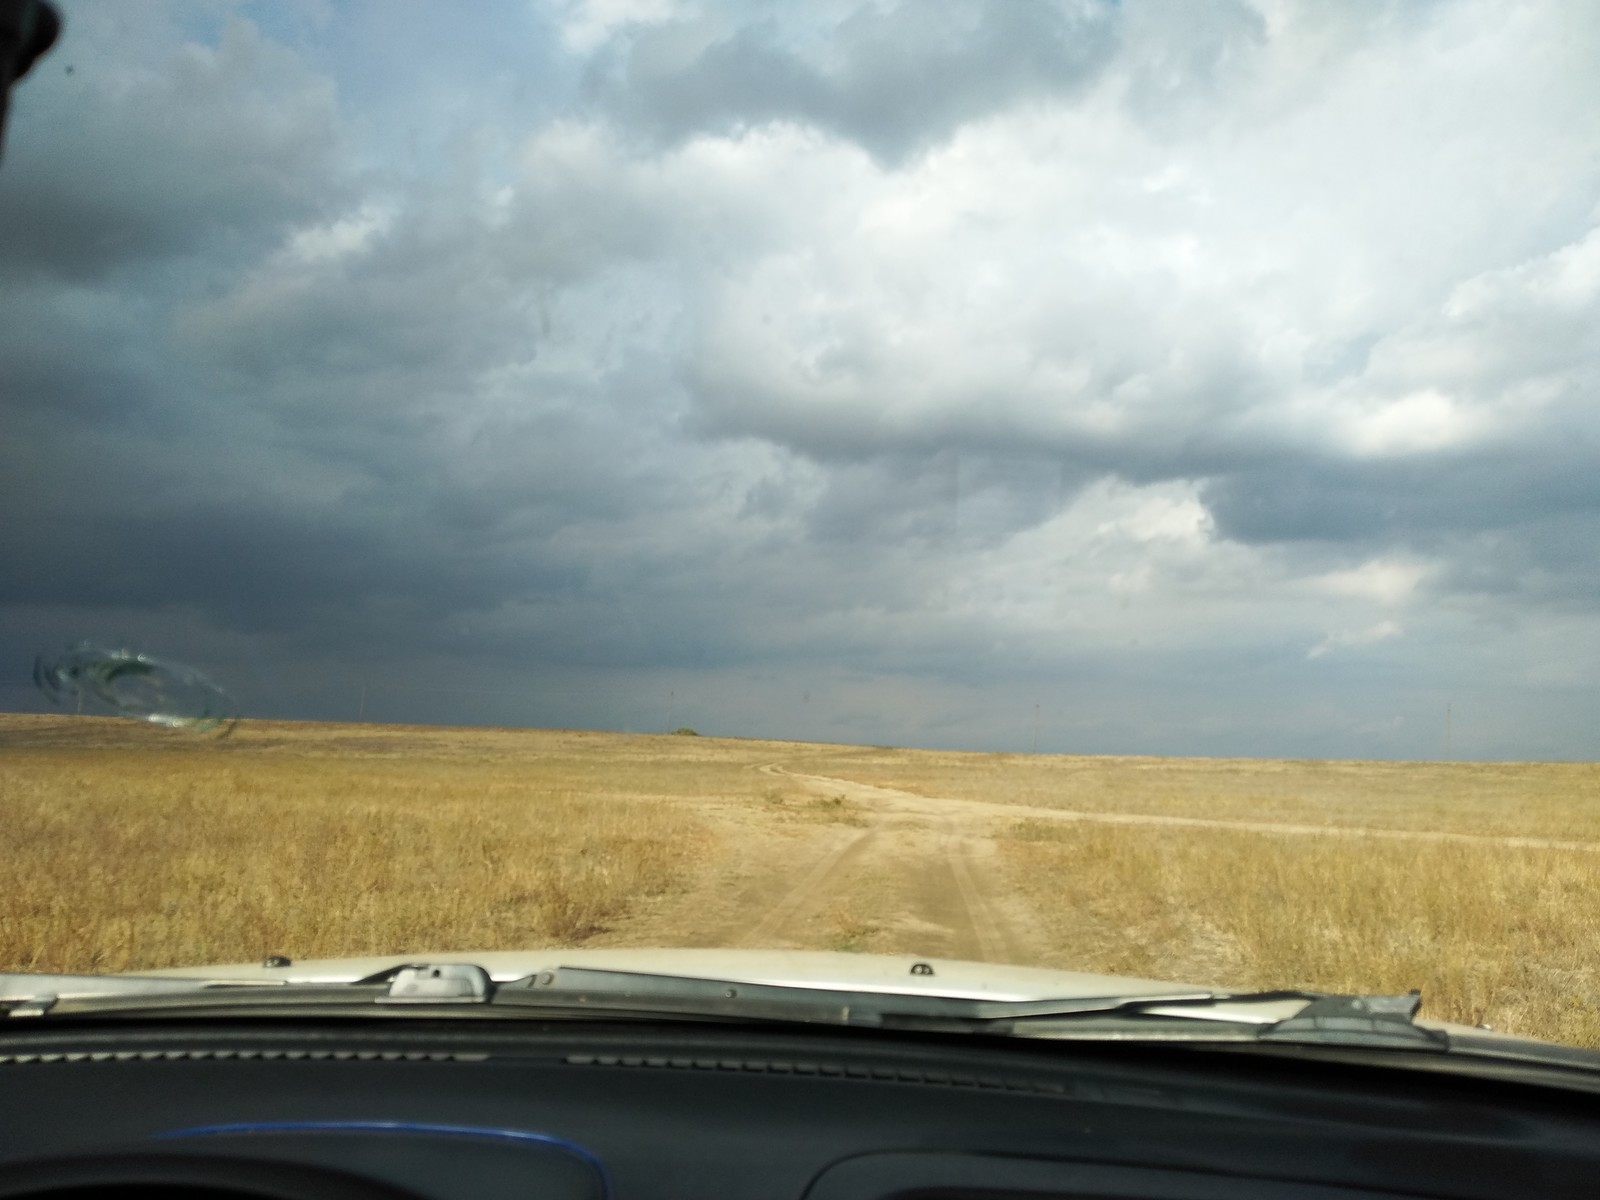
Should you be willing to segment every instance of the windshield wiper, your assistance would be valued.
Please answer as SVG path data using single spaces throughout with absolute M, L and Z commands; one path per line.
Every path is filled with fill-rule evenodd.
M 249 981 L 163 977 L 0 975 L 0 1005 L 11 1017 L 256 1009 L 464 1005 L 556 1015 L 604 1014 L 638 1018 L 808 1023 L 933 1032 L 957 1032 L 1036 1037 L 1100 1037 L 1248 1041 L 1440 1050 L 1449 1049 L 1448 1036 L 1413 1024 L 1421 996 L 1350 996 L 1290 990 L 1238 993 L 1198 990 L 1145 995 L 1007 1000 L 760 983 L 561 966 L 497 984 L 482 967 L 467 963 L 408 964 L 350 982 Z M 1299 1001 L 1300 1007 L 1284 1014 L 1284 1003 Z
M 817 1022 L 913 1030 L 1046 1037 L 1078 1027 L 1117 1020 L 1121 1036 L 1135 1036 L 1162 1023 L 1194 1022 L 1187 1035 L 1193 1039 L 1220 1038 L 1224 1027 L 1232 1030 L 1228 1040 L 1447 1050 L 1448 1035 L 1413 1024 L 1421 993 L 1398 996 L 1358 996 L 1287 990 L 1240 993 L 1189 990 L 1167 994 L 1004 1000 L 747 983 L 576 968 L 560 968 L 501 985 L 494 1003 L 546 1007 L 554 1003 L 592 1011 L 676 1013 L 692 1016 Z M 1306 1002 L 1290 1016 L 1272 1015 L 1286 1001 Z
M 481 966 L 463 963 L 402 965 L 355 981 L 242 980 L 146 976 L 0 974 L 0 1004 L 12 1018 L 55 1014 L 195 1007 L 276 1006 L 306 1003 L 357 1004 L 482 1004 L 500 1007 L 667 1016 L 722 1017 L 879 1026 L 900 1020 L 961 1021 L 977 1027 L 997 1021 L 1107 1011 L 1125 1002 L 1100 998 L 1029 1001 L 990 1001 L 944 996 L 757 983 L 635 972 L 559 967 L 496 984 Z M 1187 991 L 1137 1000 L 1175 1003 L 1210 999 L 1213 993 Z
M 207 1008 L 318 1003 L 341 1004 L 485 1003 L 491 999 L 495 987 L 485 969 L 472 964 L 409 964 L 361 980 L 325 982 L 278 979 L 245 980 L 223 977 L 213 979 L 163 976 L 0 974 L 0 1007 L 10 1019 L 57 1014 L 203 1007 Z

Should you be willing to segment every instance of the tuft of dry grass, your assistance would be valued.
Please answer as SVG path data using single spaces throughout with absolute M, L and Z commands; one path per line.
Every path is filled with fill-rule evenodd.
M 824 948 L 837 951 L 862 952 L 868 949 L 870 940 L 882 929 L 880 923 L 865 916 L 849 905 L 841 901 L 833 905 L 825 915 L 825 939 Z
M 841 824 L 862 827 L 869 824 L 869 818 L 859 802 L 843 794 L 819 795 L 791 782 L 765 785 L 759 792 L 760 808 L 766 816 L 779 822 L 802 821 Z
M 807 797 L 800 802 L 801 810 L 823 821 L 856 826 L 865 826 L 870 822 L 858 801 L 842 794 L 820 796 L 814 795 Z
M 1298 986 L 1339 991 L 1395 993 L 1421 987 L 1425 1016 L 1584 1045 L 1600 1045 L 1600 968 L 1594 953 L 1597 860 L 1594 853 L 1447 843 L 1403 843 L 1348 837 L 1324 839 L 1226 831 L 1019 821 L 1003 832 L 998 844 L 1016 885 L 1038 910 L 1046 963 L 1086 970 L 1213 983 L 1236 988 Z

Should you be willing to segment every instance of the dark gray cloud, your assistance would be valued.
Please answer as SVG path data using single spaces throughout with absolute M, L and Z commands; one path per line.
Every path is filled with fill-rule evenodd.
M 334 87 L 245 23 L 231 23 L 213 47 L 165 45 L 154 51 L 139 45 L 138 29 L 153 10 L 122 6 L 95 14 L 73 12 L 61 40 L 20 94 L 14 132 L 0 184 L 0 226 L 6 239 L 0 269 L 14 287 L 18 275 L 45 275 L 87 284 L 126 264 L 200 251 L 234 255 L 256 251 L 285 229 L 338 201 L 333 167 L 337 150 Z
M 1321 458 L 1308 454 L 1213 480 L 1200 493 L 1224 535 L 1250 544 L 1300 541 L 1361 542 L 1369 545 L 1406 544 L 1421 548 L 1437 544 L 1441 538 L 1494 528 L 1515 529 L 1543 519 L 1558 522 L 1600 513 L 1600 478 L 1596 478 L 1594 446 L 1553 441 L 1533 441 L 1452 455 L 1431 456 L 1420 461 L 1370 461 Z
M 1075 94 L 1103 68 L 1116 48 L 1117 6 L 1100 0 L 1062 0 L 1025 4 L 944 0 L 862 6 L 839 21 L 818 44 L 802 49 L 783 44 L 784 30 L 775 22 L 729 29 L 714 23 L 675 23 L 638 30 L 605 53 L 593 68 L 591 88 L 597 105 L 632 130 L 671 142 L 701 133 L 723 135 L 772 121 L 799 122 L 848 138 L 888 165 L 944 140 L 962 126 L 1033 99 Z

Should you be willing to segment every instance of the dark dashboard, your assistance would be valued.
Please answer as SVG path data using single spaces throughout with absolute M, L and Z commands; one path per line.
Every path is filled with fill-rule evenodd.
M 0 1031 L 0 1197 L 118 1195 L 495 1198 L 806 1197 L 816 1200 L 1098 1197 L 1198 1200 L 1211 1197 L 1594 1196 L 1600 1179 L 1600 1118 L 1593 1095 L 1534 1085 L 1515 1073 L 1489 1079 L 1351 1063 L 1156 1045 L 1043 1042 L 669 1023 L 405 1021 L 137 1021 Z

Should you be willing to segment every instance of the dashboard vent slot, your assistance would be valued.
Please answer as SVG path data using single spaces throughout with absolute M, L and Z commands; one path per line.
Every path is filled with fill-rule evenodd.
M 579 1066 L 734 1072 L 927 1085 L 1066 1096 L 1070 1090 L 1060 1082 L 954 1071 L 926 1070 L 903 1066 L 873 1066 L 824 1060 L 786 1059 L 738 1059 L 699 1057 L 574 1054 L 565 1057 L 566 1064 Z
M 16 1052 L 0 1054 L 0 1065 L 79 1063 L 180 1061 L 384 1061 L 407 1062 L 483 1062 L 491 1056 L 483 1053 L 331 1049 L 249 1048 L 223 1048 L 209 1049 L 174 1049 Z

